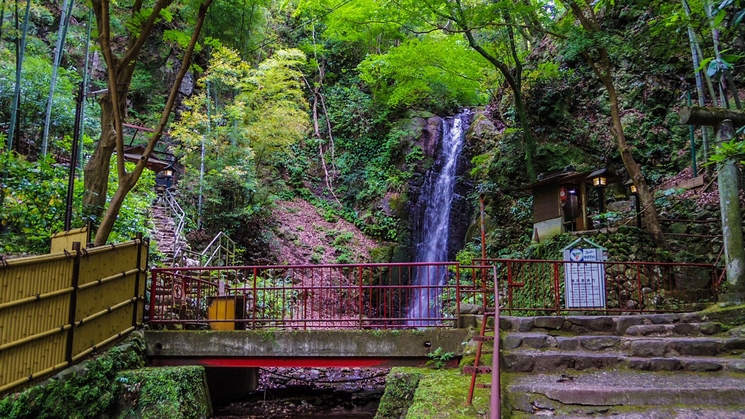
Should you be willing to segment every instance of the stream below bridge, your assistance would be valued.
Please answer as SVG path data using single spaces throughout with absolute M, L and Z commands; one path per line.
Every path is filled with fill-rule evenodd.
M 212 419 L 306 419 L 323 418 L 372 419 L 376 414 L 379 402 L 384 392 L 387 369 L 354 368 L 261 368 L 259 386 L 257 390 L 244 396 L 214 406 L 215 413 Z

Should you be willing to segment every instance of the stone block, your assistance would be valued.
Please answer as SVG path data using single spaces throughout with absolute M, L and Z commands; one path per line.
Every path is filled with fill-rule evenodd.
M 632 356 L 643 357 L 663 357 L 667 351 L 667 342 L 660 340 L 639 340 L 631 342 L 630 349 Z
M 616 332 L 619 334 L 625 334 L 627 329 L 632 326 L 644 324 L 644 316 L 622 316 L 617 319 L 616 324 Z
M 662 324 L 655 324 L 653 325 L 640 325 L 630 326 L 626 331 L 626 335 L 637 336 L 670 336 L 673 334 L 672 329 L 672 325 Z
M 681 364 L 683 369 L 687 371 L 696 372 L 714 372 L 719 371 L 723 369 L 723 365 L 717 362 L 712 361 L 696 360 L 685 360 L 681 362 Z
M 705 320 L 703 316 L 699 313 L 694 312 L 690 313 L 684 313 L 680 315 L 680 322 L 689 323 L 697 323 L 701 322 Z
M 722 330 L 722 326 L 720 323 L 712 322 L 704 322 L 699 325 L 699 330 L 702 334 L 707 335 L 712 335 L 720 333 Z
M 722 346 L 723 350 L 728 351 L 734 351 L 745 350 L 745 338 L 730 338 L 732 339 L 727 339 L 723 342 Z
M 620 338 L 613 336 L 583 336 L 579 337 L 580 345 L 584 348 L 588 350 L 594 351 L 598 351 L 618 346 L 620 342 Z
M 501 366 L 505 371 L 512 372 L 531 372 L 534 368 L 534 360 L 532 354 L 518 353 L 503 353 L 501 356 Z
M 676 371 L 681 369 L 681 363 L 679 359 L 669 358 L 649 358 L 649 371 Z
M 673 333 L 679 335 L 686 336 L 690 336 L 698 332 L 698 324 L 694 323 L 678 323 L 673 326 Z
M 518 348 L 522 343 L 522 336 L 513 334 L 508 334 L 501 339 L 501 348 L 506 350 Z
M 603 356 L 580 356 L 575 358 L 574 363 L 574 367 L 576 370 L 597 369 L 604 369 L 616 367 L 621 362 L 621 358 L 619 356 L 611 355 L 605 355 Z
M 534 318 L 515 318 L 512 325 L 513 331 L 522 332 L 530 332 L 534 327 Z
M 669 342 L 669 347 L 681 355 L 686 356 L 715 356 L 721 352 L 721 346 L 719 342 L 714 340 L 692 339 L 679 339 Z
M 735 372 L 741 373 L 745 373 L 745 362 L 736 362 L 728 364 L 728 370 Z
M 534 359 L 534 372 L 550 372 L 563 371 L 574 368 L 574 363 L 575 359 L 572 355 L 557 353 L 550 353 L 546 354 L 542 354 Z
M 503 316 L 501 316 L 500 319 L 500 330 L 507 331 L 513 331 L 514 323 L 513 319 L 514 320 L 515 318 Z
M 524 335 L 522 341 L 523 344 L 529 347 L 537 349 L 544 348 L 549 346 L 548 335 L 542 334 L 532 334 L 528 335 Z
M 556 345 L 558 349 L 566 351 L 571 351 L 579 349 L 579 341 L 577 338 L 561 337 L 555 337 Z
M 564 317 L 550 316 L 544 316 L 540 317 L 536 317 L 534 320 L 534 327 L 539 328 L 543 328 L 551 330 L 559 330 L 562 328 L 564 321 Z
M 594 331 L 611 332 L 614 330 L 614 322 L 613 318 L 609 317 L 599 317 L 594 319 L 590 323 L 589 328 Z
M 587 316 L 568 316 L 565 320 L 578 327 L 584 328 L 586 329 L 590 327 L 591 322 L 598 318 Z

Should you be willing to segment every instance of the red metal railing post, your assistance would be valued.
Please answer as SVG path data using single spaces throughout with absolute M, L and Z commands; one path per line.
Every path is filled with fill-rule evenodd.
M 152 323 L 155 319 L 155 310 L 156 294 L 158 277 L 158 273 L 157 269 L 152 269 L 152 277 L 150 285 L 150 297 L 149 318 Z
M 460 319 L 461 315 L 460 307 L 461 295 L 460 272 L 460 265 L 458 262 L 455 266 L 456 272 L 456 286 L 455 293 L 456 297 L 455 318 L 455 328 L 460 327 L 461 323 Z
M 507 278 L 508 300 L 508 306 L 510 315 L 512 314 L 513 304 L 513 289 L 512 287 L 514 282 L 512 265 L 511 261 L 506 261 L 507 271 Z
M 554 303 L 555 309 L 557 314 L 560 314 L 561 307 L 560 296 L 559 268 L 559 262 L 553 262 L 553 279 L 554 283 L 553 287 L 554 293 Z
M 257 268 L 253 268 L 253 285 L 252 290 L 253 294 L 252 315 L 252 328 L 253 330 L 256 326 L 257 312 L 257 308 L 259 304 L 258 300 L 257 283 Z
M 362 268 L 361 264 L 358 268 L 358 298 L 359 320 L 359 328 L 362 329 L 363 327 L 363 294 L 364 290 L 363 289 L 363 283 Z

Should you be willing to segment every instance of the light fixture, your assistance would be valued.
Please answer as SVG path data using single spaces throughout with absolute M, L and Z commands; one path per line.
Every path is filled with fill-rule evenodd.
M 602 188 L 607 186 L 608 179 L 607 174 L 607 169 L 600 169 L 593 172 L 588 176 L 591 181 L 593 186 L 598 188 Z
M 164 176 L 168 177 L 172 177 L 173 175 L 173 169 L 169 167 L 164 170 Z
M 590 173 L 588 177 L 592 183 L 592 184 L 598 191 L 598 195 L 600 207 L 600 213 L 604 213 L 606 209 L 605 206 L 605 201 L 604 190 L 607 185 L 608 179 L 608 170 L 604 168 Z
M 641 215 L 640 202 L 637 188 L 632 179 L 625 183 L 628 187 L 631 195 L 634 196 L 635 204 L 636 221 L 637 227 L 641 228 Z

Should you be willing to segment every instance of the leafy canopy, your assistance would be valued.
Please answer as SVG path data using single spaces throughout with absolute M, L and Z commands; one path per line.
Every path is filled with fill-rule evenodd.
M 420 39 L 412 39 L 391 50 L 387 53 L 370 55 L 358 66 L 360 77 L 372 90 L 375 97 L 392 108 L 403 107 L 414 107 L 424 109 L 446 111 L 461 106 L 472 106 L 482 104 L 489 99 L 484 87 L 484 81 L 494 76 L 494 70 L 484 58 L 474 51 L 461 39 L 437 33 L 433 33 Z

